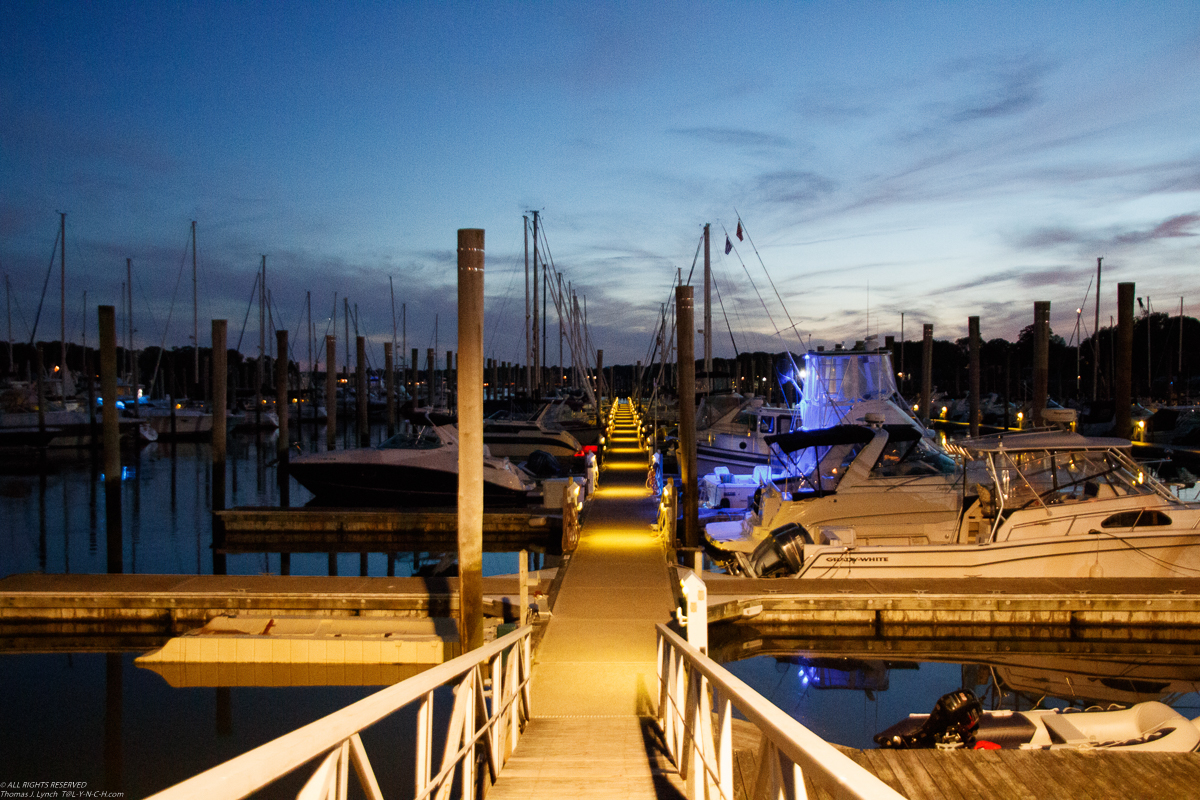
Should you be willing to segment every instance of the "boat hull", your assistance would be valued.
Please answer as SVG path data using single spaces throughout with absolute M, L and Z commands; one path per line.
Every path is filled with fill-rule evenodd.
M 315 502 L 322 505 L 382 507 L 444 507 L 457 505 L 458 492 L 458 473 L 405 465 L 363 464 L 293 463 L 288 471 L 299 483 L 316 496 Z M 526 491 L 513 489 L 484 479 L 484 506 L 489 507 L 521 507 L 530 502 Z

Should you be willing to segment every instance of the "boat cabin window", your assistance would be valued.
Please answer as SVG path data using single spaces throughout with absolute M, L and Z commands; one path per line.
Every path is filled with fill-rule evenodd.
M 435 433 L 427 428 L 418 428 L 410 431 L 399 433 L 387 439 L 378 445 L 378 449 L 413 449 L 422 450 L 435 449 L 442 446 L 442 442 Z
M 770 434 L 775 432 L 775 425 L 776 417 L 768 415 L 764 415 L 760 417 L 758 429 L 761 433 Z
M 953 459 L 939 451 L 923 439 L 903 441 L 889 441 L 871 471 L 872 477 L 891 477 L 945 474 L 954 474 L 957 468 Z
M 1165 526 L 1171 525 L 1171 518 L 1159 510 L 1132 510 L 1115 514 L 1105 519 L 1101 524 L 1101 528 L 1123 528 Z
M 746 412 L 744 412 L 737 415 L 732 423 L 736 428 L 745 430 L 752 433 L 757 423 L 755 416 Z

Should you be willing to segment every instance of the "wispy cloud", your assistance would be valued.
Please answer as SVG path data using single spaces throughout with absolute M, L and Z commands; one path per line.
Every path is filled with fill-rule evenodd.
M 1145 231 L 1131 231 L 1115 237 L 1113 241 L 1117 244 L 1131 244 L 1166 238 L 1191 237 L 1199 234 L 1189 229 L 1200 221 L 1200 214 L 1190 213 L 1169 218 L 1153 228 Z
M 672 129 L 669 133 L 692 138 L 723 146 L 741 149 L 789 149 L 793 144 L 792 140 L 782 136 L 752 130 L 716 127 L 695 127 L 691 128 Z

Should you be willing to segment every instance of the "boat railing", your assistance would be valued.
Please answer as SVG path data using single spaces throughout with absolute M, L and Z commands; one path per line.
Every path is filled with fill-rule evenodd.
M 758 693 L 664 625 L 659 623 L 657 664 L 659 685 L 658 724 L 668 752 L 686 783 L 687 797 L 735 799 L 732 721 L 734 708 L 761 732 L 763 739 L 759 752 L 758 773 L 750 787 L 755 795 L 791 799 L 808 797 L 804 779 L 835 797 L 862 800 L 904 800 L 903 796 Z M 766 793 L 755 790 L 766 786 Z
M 512 752 L 530 714 L 531 626 L 524 626 L 488 644 L 385 689 L 154 795 L 155 800 L 235 800 L 249 795 L 317 759 L 317 767 L 296 797 L 306 800 L 346 799 L 349 795 L 349 773 L 352 767 L 367 800 L 382 800 L 382 794 L 359 733 L 408 705 L 419 702 L 412 739 L 415 743 L 414 800 L 447 797 L 455 786 L 466 800 L 481 796 L 484 782 L 493 783 Z M 434 691 L 443 686 L 453 686 L 454 702 L 444 731 L 435 732 Z M 435 742 L 443 741 L 440 760 L 434 758 Z
M 675 542 L 677 529 L 678 503 L 677 491 L 673 481 L 669 480 L 662 484 L 662 491 L 655 528 L 662 540 L 670 545 Z

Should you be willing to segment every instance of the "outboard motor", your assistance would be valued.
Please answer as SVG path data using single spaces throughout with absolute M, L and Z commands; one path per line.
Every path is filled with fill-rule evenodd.
M 565 472 L 560 463 L 554 455 L 544 450 L 535 450 L 529 456 L 523 467 L 536 478 L 541 479 L 559 477 L 563 476 Z
M 789 523 L 771 531 L 770 535 L 757 546 L 749 559 L 754 574 L 761 578 L 790 576 L 799 572 L 803 562 L 803 545 L 814 543 L 811 535 L 799 523 Z
M 983 714 L 982 704 L 970 689 L 961 689 L 941 696 L 929 716 L 915 732 L 909 734 L 899 733 L 889 734 L 888 730 L 875 736 L 874 741 L 882 748 L 909 749 L 937 747 L 943 749 L 971 748 L 974 744 L 975 733 Z

